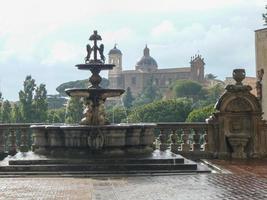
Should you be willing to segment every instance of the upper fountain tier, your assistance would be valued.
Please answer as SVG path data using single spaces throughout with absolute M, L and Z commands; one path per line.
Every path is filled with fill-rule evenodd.
M 93 41 L 93 46 L 91 47 L 88 43 L 86 47 L 87 51 L 87 54 L 85 58 L 85 64 L 79 64 L 75 66 L 79 69 L 84 70 L 91 70 L 92 75 L 89 79 L 91 86 L 88 88 L 76 88 L 66 89 L 65 91 L 69 96 L 76 97 L 84 97 L 84 104 L 85 108 L 84 112 L 84 117 L 79 124 L 88 125 L 101 125 L 108 124 L 105 115 L 104 103 L 107 97 L 115 97 L 119 96 L 124 93 L 124 89 L 105 89 L 100 87 L 99 85 L 102 79 L 99 74 L 101 70 L 111 70 L 116 65 L 110 64 L 105 64 L 104 48 L 104 44 L 97 45 L 97 41 L 102 40 L 101 36 L 95 30 L 94 33 L 90 36 L 89 40 Z

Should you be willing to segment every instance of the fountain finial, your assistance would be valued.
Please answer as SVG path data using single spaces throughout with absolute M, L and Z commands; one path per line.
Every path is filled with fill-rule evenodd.
M 87 56 L 85 58 L 85 63 L 103 63 L 105 62 L 104 49 L 104 45 L 102 44 L 100 44 L 99 48 L 97 45 L 97 41 L 103 40 L 102 39 L 100 35 L 98 35 L 98 34 L 96 30 L 94 32 L 89 38 L 90 41 L 93 41 L 93 47 L 91 47 L 88 43 L 86 48 L 87 50 Z M 100 55 L 100 59 L 101 60 L 97 59 L 97 51 L 98 51 Z M 91 52 L 93 52 L 93 59 L 90 59 L 91 55 Z

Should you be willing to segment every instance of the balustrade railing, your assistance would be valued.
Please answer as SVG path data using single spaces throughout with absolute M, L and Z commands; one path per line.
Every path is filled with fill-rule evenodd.
M 162 151 L 169 149 L 171 152 L 180 154 L 191 157 L 209 157 L 210 149 L 209 151 L 208 136 L 212 129 L 209 127 L 210 125 L 204 122 L 185 123 L 185 122 L 169 122 L 165 123 L 158 123 L 156 130 L 158 137 L 156 137 L 155 146 L 158 149 Z
M 211 144 L 212 142 L 209 143 L 208 138 L 213 138 L 209 136 L 212 135 L 213 130 L 212 125 L 202 122 L 187 123 L 183 122 L 169 122 L 165 123 L 158 123 L 155 130 L 155 134 L 156 138 L 155 145 L 156 148 L 162 151 L 169 149 L 171 152 L 181 154 L 185 156 L 194 157 L 208 157 L 212 153 L 213 149 Z M 32 145 L 32 135 L 30 127 L 32 125 L 37 125 L 32 123 L 16 123 L 12 124 L 0 124 L 0 155 L 7 154 L 14 155 L 17 151 L 26 152 L 30 150 Z
M 18 151 L 25 152 L 29 151 L 31 148 L 32 142 L 30 126 L 35 124 L 31 123 L 10 123 L 8 124 L 0 124 L 0 155 L 9 154 L 9 155 L 13 155 L 17 153 Z

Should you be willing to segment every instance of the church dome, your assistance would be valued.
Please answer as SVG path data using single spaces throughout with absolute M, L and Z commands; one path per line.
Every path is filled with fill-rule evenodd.
M 116 43 L 114 47 L 114 48 L 110 50 L 108 54 L 111 55 L 109 54 L 113 54 L 122 55 L 121 51 L 116 47 Z
M 144 50 L 144 54 L 142 58 L 137 62 L 136 66 L 136 70 L 149 71 L 154 71 L 158 69 L 158 66 L 156 60 L 150 56 L 149 48 L 146 46 Z

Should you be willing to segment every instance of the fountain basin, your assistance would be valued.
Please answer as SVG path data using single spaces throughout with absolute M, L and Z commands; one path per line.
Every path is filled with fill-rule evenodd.
M 129 154 L 147 155 L 153 151 L 154 131 L 155 124 L 122 124 L 100 125 L 92 126 L 94 125 L 35 125 L 31 126 L 33 133 L 33 149 L 35 153 L 43 155 L 48 155 L 60 157 L 68 157 L 72 156 L 77 157 L 92 157 L 96 155 L 103 156 L 107 155 L 112 156 L 131 155 Z
M 69 96 L 76 97 L 88 97 L 88 98 L 92 97 L 97 97 L 101 99 L 105 99 L 109 97 L 115 97 L 119 96 L 124 93 L 125 90 L 123 89 L 113 89 L 95 88 L 87 88 L 83 89 L 77 88 L 73 88 L 69 89 L 66 89 L 65 91 Z
M 97 63 L 93 62 L 95 63 L 81 64 L 77 64 L 76 67 L 80 70 L 101 70 L 99 69 L 104 70 L 109 70 L 114 69 L 112 68 L 116 65 L 112 64 L 107 64 L 103 65 L 103 63 Z

